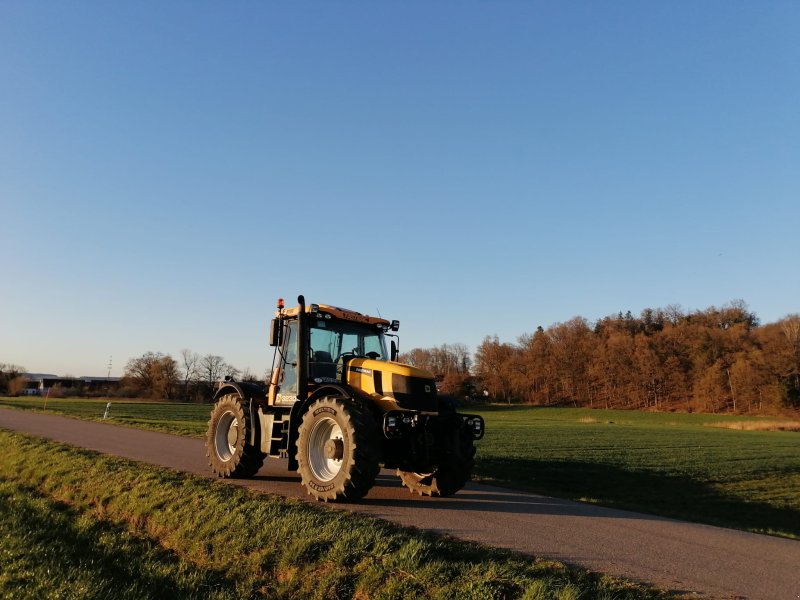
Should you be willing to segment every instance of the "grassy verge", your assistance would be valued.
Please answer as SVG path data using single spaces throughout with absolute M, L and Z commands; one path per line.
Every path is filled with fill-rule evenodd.
M 514 407 L 494 407 L 477 410 L 486 419 L 487 435 L 479 444 L 474 478 L 496 485 L 718 525 L 800 539 L 800 432 L 779 430 L 793 428 L 798 420 L 734 416 L 603 410 Z M 209 412 L 209 405 L 126 402 L 112 402 L 111 423 L 203 437 Z M 46 411 L 101 421 L 106 401 L 71 399 L 50 399 Z M 41 398 L 0 398 L 0 406 L 40 411 L 44 403 Z
M 131 598 L 375 598 L 434 598 L 617 599 L 668 598 L 663 592 L 520 555 L 442 537 L 303 502 L 262 495 L 233 486 L 0 430 L 0 444 L 5 449 L 0 471 L 0 597 Z
M 0 479 L 0 598 L 133 598 L 162 597 L 233 598 L 230 582 L 221 574 L 198 568 L 161 547 L 153 541 L 133 534 L 119 525 L 94 519 L 92 515 L 43 495 L 19 482 Z
M 479 411 L 487 421 L 487 435 L 480 444 L 475 474 L 478 479 L 499 485 L 691 520 L 796 538 L 800 537 L 800 433 L 789 431 L 758 431 L 765 419 L 732 416 L 650 413 L 619 411 L 499 407 Z M 776 429 L 778 421 L 769 419 L 770 429 Z

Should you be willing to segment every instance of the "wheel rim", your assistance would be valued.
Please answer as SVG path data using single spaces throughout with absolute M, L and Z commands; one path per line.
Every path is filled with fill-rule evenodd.
M 223 461 L 227 461 L 231 459 L 235 452 L 239 434 L 238 420 L 232 411 L 226 411 L 218 420 L 215 432 L 215 447 L 218 457 Z
M 330 418 L 324 418 L 315 424 L 309 436 L 308 449 L 308 460 L 310 469 L 314 477 L 319 481 L 327 482 L 335 478 L 341 469 L 344 443 L 342 431 L 336 421 Z

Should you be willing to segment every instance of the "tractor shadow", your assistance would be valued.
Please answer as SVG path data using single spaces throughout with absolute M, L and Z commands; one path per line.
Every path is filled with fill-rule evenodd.
M 277 482 L 299 484 L 301 480 L 300 475 L 286 475 L 264 474 L 259 474 L 248 479 L 255 482 L 273 483 Z
M 800 510 L 745 500 L 728 494 L 704 481 L 652 472 L 627 470 L 608 465 L 575 461 L 553 462 L 518 459 L 483 460 L 475 469 L 482 481 L 469 483 L 464 489 L 452 496 L 443 498 L 419 497 L 404 489 L 398 477 L 385 471 L 379 477 L 373 490 L 361 503 L 378 507 L 404 507 L 413 506 L 426 509 L 556 515 L 566 515 L 663 520 L 669 518 L 686 520 L 721 526 L 760 531 L 780 532 L 800 536 Z M 397 497 L 404 492 L 409 495 L 406 500 Z M 512 484 L 527 491 L 509 489 Z

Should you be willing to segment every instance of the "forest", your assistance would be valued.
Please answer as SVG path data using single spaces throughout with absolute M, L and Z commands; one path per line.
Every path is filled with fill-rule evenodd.
M 662 309 L 645 309 L 637 316 L 619 313 L 591 322 L 582 316 L 519 336 L 516 343 L 502 343 L 497 336 L 485 336 L 472 358 L 462 344 L 444 345 L 429 349 L 415 349 L 403 355 L 400 360 L 435 372 L 442 393 L 508 403 L 586 407 L 695 411 L 702 412 L 772 413 L 800 408 L 800 315 L 794 314 L 764 326 L 742 300 L 723 306 L 688 312 L 675 305 Z

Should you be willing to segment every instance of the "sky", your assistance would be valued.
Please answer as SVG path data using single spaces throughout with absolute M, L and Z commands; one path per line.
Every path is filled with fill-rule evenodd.
M 0 252 L 4 266 L 0 294 L 0 360 L 36 372 L 88 375 L 122 375 L 126 361 L 145 352 L 218 354 L 239 368 L 262 375 L 272 362 L 266 329 L 278 297 L 330 304 L 400 320 L 401 350 L 461 342 L 473 349 L 489 334 L 513 344 L 521 335 L 579 315 L 594 320 L 614 313 L 678 304 L 688 312 L 743 299 L 765 324 L 800 310 L 800 3 L 788 2 L 578 2 L 155 2 L 68 2 L 4 0 L 0 4 Z

